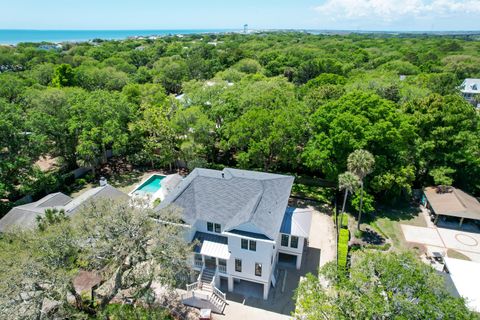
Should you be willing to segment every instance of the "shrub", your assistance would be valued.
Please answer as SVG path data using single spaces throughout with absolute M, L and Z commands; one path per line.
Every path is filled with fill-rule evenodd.
M 338 266 L 341 268 L 345 269 L 347 264 L 348 248 L 348 243 L 350 234 L 349 233 L 348 229 L 344 229 L 342 227 L 339 231 L 338 250 Z
M 80 178 L 76 180 L 75 184 L 78 186 L 82 186 L 86 184 L 87 183 L 86 179 L 82 178 Z
M 161 199 L 160 198 L 156 198 L 153 202 L 153 206 L 155 207 L 159 205 L 161 203 Z
M 373 249 L 383 251 L 388 251 L 390 249 L 391 245 L 390 243 L 386 243 L 382 245 L 365 245 L 365 249 Z
M 68 186 L 74 184 L 75 182 L 75 175 L 71 172 L 68 173 L 64 174 L 63 173 L 62 178 L 63 184 Z
M 355 237 L 359 239 L 363 237 L 362 236 L 363 234 L 361 230 L 356 230 L 354 233 Z

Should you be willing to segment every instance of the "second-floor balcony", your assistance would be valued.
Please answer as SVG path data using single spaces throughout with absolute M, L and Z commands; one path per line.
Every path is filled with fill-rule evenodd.
M 193 241 L 197 242 L 194 249 L 195 253 L 194 258 L 194 267 L 198 269 L 214 269 L 220 273 L 227 273 L 227 261 L 230 257 L 230 253 L 228 249 L 228 238 L 223 236 L 200 232 L 196 232 Z

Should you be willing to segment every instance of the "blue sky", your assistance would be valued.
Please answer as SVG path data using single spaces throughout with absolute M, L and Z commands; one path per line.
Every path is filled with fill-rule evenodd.
M 245 22 L 253 29 L 266 29 L 287 28 L 312 29 L 386 30 L 401 30 L 405 31 L 420 30 L 432 31 L 445 30 L 480 30 L 480 0 L 245 0 L 241 1 L 223 0 L 178 0 L 174 1 L 152 0 L 0 0 L 0 6 L 3 10 L 0 22 L 0 29 L 211 29 L 228 28 L 239 29 Z

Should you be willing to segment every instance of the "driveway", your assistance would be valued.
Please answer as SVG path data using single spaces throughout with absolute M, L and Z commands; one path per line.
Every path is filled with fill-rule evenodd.
M 473 261 L 480 262 L 480 234 L 475 232 L 438 227 L 429 222 L 428 227 L 421 227 L 406 225 L 400 225 L 406 241 L 425 245 L 428 248 L 434 248 L 444 252 L 448 249 L 453 249 L 468 257 Z M 428 216 L 425 216 L 426 221 L 429 221 Z M 426 215 L 423 211 L 422 214 Z

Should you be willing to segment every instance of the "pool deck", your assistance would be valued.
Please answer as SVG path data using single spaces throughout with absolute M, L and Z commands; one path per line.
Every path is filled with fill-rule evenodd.
M 132 191 L 128 195 L 132 198 L 141 199 L 147 202 L 148 206 L 152 207 L 155 200 L 159 198 L 162 202 L 167 194 L 181 181 L 181 177 L 177 174 L 164 175 L 164 174 L 154 172 L 150 175 L 144 179 L 134 187 Z M 138 192 L 138 190 L 143 184 L 154 176 L 159 176 L 164 177 L 160 183 L 160 187 L 157 191 L 153 193 L 145 192 Z

